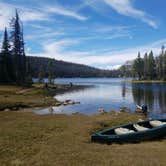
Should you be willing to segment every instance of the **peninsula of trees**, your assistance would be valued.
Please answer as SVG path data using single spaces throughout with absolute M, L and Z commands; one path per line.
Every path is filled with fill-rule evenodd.
M 138 53 L 138 57 L 134 60 L 130 68 L 131 69 L 127 68 L 124 64 L 120 69 L 121 73 L 121 75 L 126 76 L 138 78 L 140 80 L 161 80 L 166 81 L 166 53 L 165 48 L 166 47 L 162 46 L 160 55 L 156 56 L 154 56 L 153 51 L 150 51 L 150 53 L 145 53 L 143 57 L 142 58 L 140 52 Z

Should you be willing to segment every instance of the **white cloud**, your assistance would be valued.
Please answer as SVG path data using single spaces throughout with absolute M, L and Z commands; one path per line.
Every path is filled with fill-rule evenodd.
M 52 13 L 65 16 L 71 17 L 81 21 L 84 21 L 88 19 L 88 18 L 77 13 L 71 10 L 63 8 L 63 7 L 55 5 L 50 6 L 45 7 L 45 9 L 43 10 L 50 12 L 48 13 Z
M 104 49 L 103 54 L 101 50 L 89 51 L 66 51 L 64 50 L 72 45 L 77 44 L 80 42 L 77 40 L 73 40 L 67 39 L 69 40 L 63 40 L 57 41 L 50 43 L 43 43 L 43 47 L 44 51 L 45 52 L 37 54 L 33 54 L 29 53 L 28 55 L 35 56 L 41 56 L 58 59 L 59 60 L 69 61 L 71 62 L 89 65 L 101 68 L 109 69 L 113 69 L 117 68 L 128 60 L 136 59 L 138 51 L 140 51 L 142 55 L 146 52 L 151 52 L 149 51 L 153 50 L 154 54 L 158 55 L 161 49 L 160 49 L 162 45 L 166 44 L 166 39 L 163 39 L 143 46 L 139 46 L 134 48 L 127 49 L 119 51 L 107 51 L 107 53 Z
M 65 8 L 61 6 L 55 5 L 51 7 L 50 5 L 49 7 L 45 5 L 39 6 L 39 4 L 38 4 L 35 9 L 34 7 L 30 8 L 24 6 L 7 3 L 0 2 L 0 30 L 3 30 L 5 26 L 8 26 L 9 22 L 14 15 L 15 13 L 15 9 L 18 9 L 20 16 L 21 20 L 25 22 L 40 21 L 48 21 L 53 20 L 53 14 L 61 15 L 69 17 L 76 19 L 80 21 L 84 21 L 88 19 L 88 18 L 79 14 L 78 13 L 71 10 Z M 55 17 L 54 20 L 55 22 Z
M 69 47 L 71 45 L 79 43 L 79 41 L 75 40 L 66 39 L 64 40 L 57 41 L 50 43 L 43 43 L 44 49 L 46 53 L 49 53 L 49 56 L 55 56 L 55 54 L 61 54 L 62 50 L 65 48 Z
M 56 32 L 51 30 L 49 31 L 41 31 L 43 32 L 39 31 L 38 31 L 29 35 L 26 35 L 25 38 L 26 40 L 39 39 L 46 39 L 50 38 L 48 39 L 54 38 L 58 36 L 60 36 L 64 35 L 64 32 Z
M 104 0 L 106 4 L 107 4 L 120 14 L 127 16 L 133 17 L 141 20 L 149 25 L 154 28 L 158 28 L 158 26 L 156 22 L 151 18 L 144 11 L 140 10 L 139 10 L 135 8 L 134 7 L 131 1 L 132 0 Z
M 20 10 L 21 12 L 21 16 L 20 16 L 23 21 L 45 21 L 48 20 L 46 21 L 50 20 L 49 15 L 46 14 L 39 11 L 36 11 L 27 9 L 27 11 L 24 11 Z
M 102 4 L 104 4 L 110 7 L 116 11 L 118 13 L 122 15 L 130 17 L 141 20 L 142 21 L 152 27 L 156 29 L 157 27 L 158 29 L 158 24 L 153 20 L 155 19 L 144 11 L 139 9 L 137 9 L 135 8 L 132 2 L 132 0 L 88 0 L 84 1 L 82 0 L 83 4 L 81 7 L 82 8 L 89 6 L 96 11 L 108 16 L 108 12 L 106 7 Z
M 107 65 L 109 66 L 105 66 L 105 67 L 101 69 L 111 70 L 115 70 L 120 68 L 122 66 L 120 65 Z
M 47 13 L 43 13 L 36 9 L 30 9 L 22 6 L 16 5 L 5 3 L 0 3 L 0 30 L 4 30 L 5 25 L 7 28 L 11 19 L 15 14 L 15 9 L 18 9 L 20 16 L 21 20 L 25 21 L 23 22 L 34 21 L 45 21 L 50 19 L 48 14 Z
M 10 17 L 11 19 L 12 12 L 11 8 L 8 8 L 8 5 L 4 4 L 5 3 L 0 3 L 0 30 L 4 30 L 4 27 L 7 26 L 8 26 L 9 20 Z
M 124 63 L 128 60 L 136 59 L 138 51 L 140 51 L 142 55 L 146 52 L 150 52 L 152 49 L 155 55 L 159 54 L 160 50 L 161 50 L 160 47 L 165 44 L 166 44 L 166 39 L 161 39 L 163 40 L 156 41 L 152 43 L 148 44 L 144 46 L 139 46 L 134 48 L 111 52 L 109 51 L 106 52 L 105 49 L 102 54 L 102 50 L 98 51 L 99 50 L 92 51 L 94 50 L 88 51 L 82 51 L 78 52 L 74 51 L 66 51 L 66 49 L 72 45 L 77 44 L 80 42 L 76 40 L 62 40 L 51 43 L 43 43 L 44 53 L 34 54 L 29 53 L 28 55 L 35 56 L 41 56 L 53 58 L 60 60 L 70 61 L 71 62 L 84 64 L 102 68 L 105 64 L 105 69 L 112 68 L 116 68 L 120 65 Z

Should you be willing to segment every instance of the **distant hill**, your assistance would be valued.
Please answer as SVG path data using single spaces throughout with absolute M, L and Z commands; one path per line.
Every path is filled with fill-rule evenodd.
M 53 73 L 54 77 L 93 77 L 116 77 L 119 75 L 119 71 L 117 70 L 103 70 L 92 67 L 85 65 L 68 62 L 62 61 L 57 60 L 48 58 L 40 57 L 35 57 L 27 56 L 27 61 L 29 62 L 31 70 L 30 72 L 33 77 L 38 77 L 39 72 L 42 70 L 44 77 L 48 77 L 49 70 L 51 70 L 51 73 Z M 52 64 L 51 69 L 48 69 L 48 63 L 51 61 Z

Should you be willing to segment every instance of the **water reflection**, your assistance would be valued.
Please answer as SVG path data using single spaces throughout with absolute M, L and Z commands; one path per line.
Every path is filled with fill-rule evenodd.
M 136 104 L 137 105 L 147 104 L 150 114 L 147 116 L 154 117 L 166 117 L 166 84 L 149 84 L 151 83 L 145 84 L 140 84 L 136 83 L 136 84 L 122 82 L 122 79 L 104 79 L 106 78 L 101 79 L 97 78 L 98 79 L 82 79 L 63 79 L 55 80 L 59 83 L 66 83 L 71 82 L 75 84 L 93 85 L 92 87 L 79 90 L 80 91 L 73 91 L 62 94 L 57 95 L 56 98 L 61 101 L 64 101 L 69 99 L 76 102 L 82 102 L 78 105 L 62 106 L 58 107 L 54 107 L 52 113 L 65 113 L 69 114 L 74 112 L 78 112 L 86 114 L 92 114 L 96 113 L 99 108 L 102 108 L 107 111 L 114 110 L 118 110 L 122 107 L 128 107 L 131 111 L 135 111 Z M 46 114 L 51 112 L 46 109 L 37 113 Z
M 124 81 L 122 84 L 122 98 L 125 99 L 126 95 L 126 83 Z
M 142 105 L 142 104 L 146 104 L 148 107 L 150 112 L 155 113 L 155 112 L 159 114 L 161 113 L 165 113 L 166 111 L 166 85 L 164 84 L 156 84 L 150 83 L 148 84 L 132 84 L 132 91 L 133 97 L 135 104 Z

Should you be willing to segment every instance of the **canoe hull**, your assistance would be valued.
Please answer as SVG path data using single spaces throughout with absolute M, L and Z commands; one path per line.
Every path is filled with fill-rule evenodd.
M 151 140 L 155 140 L 160 139 L 166 136 L 166 125 L 162 125 L 164 126 L 161 126 L 144 131 L 142 131 L 131 133 L 118 135 L 114 134 L 109 134 L 109 131 L 113 131 L 113 130 L 118 127 L 113 128 L 100 132 L 96 133 L 91 136 L 91 141 L 93 142 L 108 143 L 106 144 L 117 143 L 134 143 L 144 141 Z M 119 127 L 129 127 L 134 124 L 130 124 L 126 125 L 118 126 Z M 150 121 L 145 121 L 143 122 L 137 123 L 141 125 L 142 124 L 147 123 Z M 166 120 L 161 119 L 163 120 L 161 121 L 166 121 Z

